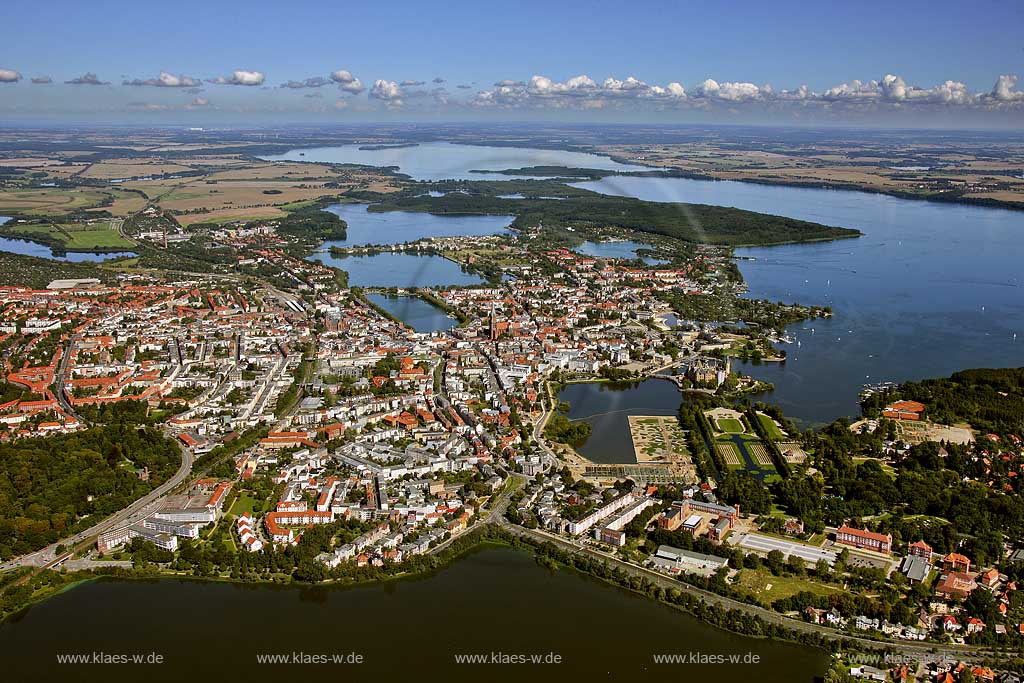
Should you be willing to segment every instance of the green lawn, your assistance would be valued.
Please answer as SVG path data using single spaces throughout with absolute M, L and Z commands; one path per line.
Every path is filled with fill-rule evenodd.
M 66 248 L 72 250 L 84 250 L 100 248 L 111 249 L 131 249 L 134 245 L 120 235 L 118 231 L 110 229 L 110 223 L 98 223 L 89 225 L 80 224 L 66 225 L 60 226 L 72 237 L 64 243 Z
M 258 508 L 261 512 L 262 508 L 261 502 L 251 496 L 247 493 L 243 493 L 236 499 L 229 512 L 236 517 L 246 513 L 254 514 Z
M 117 250 L 129 250 L 135 245 L 122 238 L 118 231 L 112 230 L 109 221 L 89 224 L 80 223 L 56 225 L 50 224 L 35 224 L 12 226 L 10 229 L 11 233 L 30 239 L 37 237 L 46 242 L 63 244 L 64 249 L 75 251 L 88 251 L 96 249 Z
M 829 595 L 834 593 L 839 589 L 816 582 L 807 577 L 775 577 L 766 569 L 753 570 L 749 569 L 742 569 L 739 574 L 736 584 L 768 602 L 783 598 L 790 597 L 802 591 L 808 591 L 818 595 Z
M 757 416 L 761 424 L 770 438 L 776 440 L 780 440 L 786 438 L 773 419 L 766 415 L 758 413 Z
M 716 422 L 719 430 L 724 433 L 743 433 L 745 429 L 741 421 L 734 418 L 717 418 Z

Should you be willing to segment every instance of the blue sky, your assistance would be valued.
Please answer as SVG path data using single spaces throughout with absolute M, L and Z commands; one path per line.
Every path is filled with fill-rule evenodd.
M 594 118 L 609 120 L 777 120 L 841 122 L 937 121 L 1017 125 L 1024 103 L 1013 76 L 1024 71 L 1024 12 L 1017 2 L 744 2 L 387 2 L 257 2 L 240 3 L 55 2 L 17 3 L 5 9 L 0 38 L 0 120 L 43 118 L 134 120 L 141 118 L 299 120 Z M 328 77 L 335 70 L 347 70 L 364 87 L 339 91 L 337 83 L 309 88 L 279 88 L 283 82 Z M 203 82 L 188 88 L 121 85 L 123 81 L 154 81 L 161 71 Z M 88 72 L 107 85 L 67 85 Z M 261 79 L 232 78 L 235 70 L 260 74 Z M 205 82 L 215 78 L 258 85 L 221 85 Z M 32 83 L 30 79 L 52 79 L 53 84 Z

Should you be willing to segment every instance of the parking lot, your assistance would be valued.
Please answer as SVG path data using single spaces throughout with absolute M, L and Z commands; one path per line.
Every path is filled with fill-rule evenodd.
M 767 553 L 777 549 L 786 557 L 794 555 L 809 563 L 814 564 L 823 559 L 831 566 L 835 561 L 838 553 L 808 545 L 753 533 L 749 533 L 740 538 L 737 545 L 742 548 L 763 553 Z

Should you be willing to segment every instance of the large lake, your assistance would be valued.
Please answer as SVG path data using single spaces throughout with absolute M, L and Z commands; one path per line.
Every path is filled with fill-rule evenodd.
M 492 548 L 474 553 L 427 577 L 348 589 L 259 587 L 167 580 L 155 582 L 101 582 L 83 585 L 31 608 L 0 626 L 0 656 L 7 681 L 182 681 L 200 677 L 206 680 L 364 680 L 529 681 L 681 679 L 739 683 L 755 679 L 764 683 L 808 683 L 825 672 L 827 654 L 801 646 L 744 637 L 717 630 L 668 607 L 569 571 L 548 572 L 524 552 Z M 112 654 L 163 654 L 166 663 L 147 665 L 56 664 L 57 655 L 97 652 Z M 482 665 L 455 664 L 455 654 L 560 654 L 562 664 Z M 364 664 L 280 665 L 256 664 L 257 655 L 295 653 L 325 655 L 359 653 Z M 653 655 L 694 652 L 716 655 L 757 655 L 759 664 L 727 665 L 653 664 Z
M 567 401 L 570 405 L 569 418 L 573 420 L 584 420 L 590 424 L 592 429 L 591 435 L 578 451 L 585 457 L 597 463 L 634 463 L 635 459 L 628 419 L 629 415 L 677 415 L 682 396 L 674 383 L 659 379 L 648 379 L 639 383 L 615 383 L 597 382 L 568 384 L 558 394 L 558 401 Z
M 823 424 L 843 415 L 857 415 L 857 395 L 864 384 L 943 376 L 964 368 L 1020 365 L 1024 359 L 1024 212 L 900 199 L 879 194 L 722 181 L 615 176 L 578 185 L 600 192 L 658 201 L 680 201 L 729 206 L 859 229 L 865 236 L 843 241 L 737 250 L 740 267 L 750 288 L 748 296 L 833 306 L 835 317 L 792 326 L 788 333 L 798 342 L 787 346 L 787 364 L 743 365 L 743 371 L 776 384 L 775 392 L 765 398 L 781 405 L 790 416 L 806 424 Z M 603 157 L 572 152 L 430 143 L 408 148 L 364 152 L 352 146 L 289 152 L 288 158 L 359 163 L 396 164 L 416 178 L 468 177 L 472 168 L 506 169 L 547 163 L 627 170 L 631 168 Z M 452 218 L 367 213 L 354 204 L 344 208 L 357 240 L 364 234 L 423 236 L 435 227 L 441 236 L 464 228 L 485 231 L 504 220 L 452 223 Z M 375 261 L 365 262 L 366 278 L 358 272 L 352 282 L 384 285 L 462 284 L 461 278 L 447 266 L 438 266 L 456 278 L 437 275 L 434 263 L 405 261 L 399 282 L 384 282 Z M 632 257 L 635 243 L 585 244 L 580 250 L 595 256 Z M 361 220 L 382 223 L 362 233 Z M 391 265 L 391 259 L 377 257 L 382 268 Z
M 800 344 L 785 345 L 790 359 L 784 364 L 745 365 L 743 371 L 776 384 L 775 392 L 766 398 L 806 424 L 826 423 L 842 415 L 857 415 L 857 395 L 863 384 L 944 376 L 963 368 L 1024 365 L 1024 212 L 901 199 L 870 193 L 682 179 L 613 177 L 580 185 L 596 191 L 657 201 L 696 202 L 734 207 L 858 229 L 865 233 L 861 238 L 830 242 L 737 250 L 740 268 L 754 297 L 833 306 L 835 317 L 791 326 L 789 332 Z
M 369 212 L 367 204 L 335 204 L 324 209 L 347 221 L 346 239 L 327 242 L 324 246 L 350 247 L 372 245 L 388 245 L 414 241 L 433 236 L 483 236 L 505 233 L 514 216 L 461 216 L 435 215 L 419 212 Z
M 393 296 L 376 293 L 369 293 L 367 298 L 420 333 L 428 333 L 448 330 L 457 326 L 458 322 L 452 318 L 442 309 L 417 296 Z
M 606 170 L 628 171 L 647 170 L 642 167 L 618 163 L 607 157 L 578 152 L 510 147 L 477 146 L 439 142 L 430 142 L 411 147 L 365 150 L 359 149 L 360 145 L 350 145 L 297 149 L 278 155 L 262 157 L 271 161 L 279 160 L 359 164 L 380 167 L 397 166 L 399 171 L 419 180 L 470 179 L 481 180 L 504 180 L 513 176 L 470 173 L 474 170 L 488 170 L 495 171 L 540 166 L 582 167 Z
M 135 252 L 108 252 L 104 253 L 82 252 L 71 252 L 59 253 L 55 252 L 48 246 L 33 241 L 4 237 L 0 237 L 0 251 L 61 261 L 72 262 L 98 262 L 128 256 L 135 256 Z M 10 219 L 0 217 L 0 225 Z
M 574 248 L 575 252 L 599 258 L 634 259 L 638 257 L 637 250 L 652 247 L 649 245 L 635 241 L 624 240 L 599 242 L 586 241 Z M 649 257 L 642 257 L 643 261 L 650 265 L 658 265 L 667 263 L 666 260 Z
M 474 274 L 466 272 L 460 265 L 440 256 L 393 252 L 387 252 L 371 255 L 336 257 L 327 252 L 316 252 L 309 257 L 324 264 L 347 271 L 350 285 L 364 287 L 398 287 L 403 288 L 449 286 L 469 286 L 485 283 L 484 279 Z

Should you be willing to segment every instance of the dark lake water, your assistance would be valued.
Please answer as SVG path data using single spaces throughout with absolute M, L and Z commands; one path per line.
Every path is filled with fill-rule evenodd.
M 375 293 L 371 293 L 366 296 L 376 304 L 404 322 L 418 332 L 425 333 L 442 331 L 454 328 L 459 322 L 449 317 L 445 311 L 419 297 L 413 296 L 391 296 Z
M 835 318 L 793 325 L 788 332 L 801 344 L 786 345 L 789 361 L 785 364 L 743 365 L 743 371 L 776 384 L 776 391 L 767 398 L 806 424 L 826 423 L 842 415 L 858 415 L 857 395 L 863 384 L 944 376 L 963 368 L 1019 366 L 1024 363 L 1024 212 L 901 199 L 868 193 L 696 180 L 616 177 L 580 184 L 587 189 L 657 201 L 684 201 L 728 206 L 859 229 L 865 236 L 843 241 L 736 250 L 739 256 L 755 258 L 738 262 L 750 289 L 749 297 L 834 306 Z
M 333 146 L 291 150 L 283 154 L 262 158 L 273 161 L 278 160 L 359 164 L 382 167 L 397 166 L 401 172 L 419 180 L 465 179 L 486 180 L 508 180 L 514 176 L 470 173 L 473 169 L 496 171 L 537 166 L 554 166 L 581 167 L 623 171 L 646 170 L 641 167 L 621 164 L 606 157 L 577 152 L 508 147 L 475 146 L 440 142 L 430 142 L 411 147 L 376 150 L 360 150 L 358 145 Z
M 0 237 L 0 251 L 61 261 L 72 262 L 98 262 L 120 257 L 135 256 L 135 252 L 113 252 L 103 253 L 81 252 L 68 252 L 61 254 L 55 253 L 49 246 L 26 240 L 4 237 Z M 9 218 L 1 217 L 0 224 L 6 223 Z
M 537 565 L 528 553 L 492 548 L 473 553 L 441 571 L 422 578 L 349 589 L 252 587 L 167 580 L 156 582 L 103 582 L 86 584 L 32 608 L 0 626 L 0 657 L 7 681 L 180 681 L 201 677 L 206 680 L 409 680 L 413 678 L 452 681 L 631 681 L 664 678 L 738 683 L 756 679 L 765 683 L 808 683 L 827 666 L 827 655 L 804 647 L 744 637 L 717 630 L 667 607 L 569 571 L 550 572 Z M 165 656 L 165 664 L 85 665 L 56 664 L 57 654 L 94 652 L 113 654 L 159 653 Z M 725 655 L 752 653 L 760 658 L 758 665 L 654 665 L 652 654 L 691 652 Z M 482 665 L 455 664 L 455 654 L 560 654 L 562 664 Z M 358 654 L 364 656 L 364 664 L 256 664 L 257 654 Z
M 366 204 L 335 204 L 324 209 L 337 215 L 348 223 L 346 240 L 328 241 L 324 246 L 347 247 L 373 245 L 387 245 L 415 241 L 423 238 L 437 236 L 482 236 L 498 234 L 506 232 L 514 217 L 510 216 L 445 216 L 416 212 L 368 212 Z
M 583 446 L 577 450 L 586 458 L 599 463 L 635 463 L 632 441 L 627 418 L 631 415 L 676 415 L 681 402 L 681 394 L 675 385 L 669 381 L 657 379 L 648 379 L 639 383 L 579 383 L 566 385 L 558 395 L 558 401 L 568 401 L 570 405 L 569 418 L 573 420 L 584 420 L 591 424 L 592 433 Z
M 310 258 L 348 272 L 350 285 L 366 287 L 399 287 L 403 288 L 445 286 L 467 286 L 481 284 L 485 281 L 478 276 L 464 271 L 458 264 L 437 255 L 419 255 L 396 252 L 386 252 L 373 255 L 336 257 L 327 252 L 313 254 Z
M 600 258 L 633 259 L 637 257 L 637 250 L 643 248 L 650 248 L 650 246 L 639 242 L 624 240 L 623 241 L 595 242 L 587 241 L 572 250 L 579 253 Z M 648 257 L 644 257 L 643 261 L 651 265 L 667 263 L 665 260 Z

